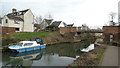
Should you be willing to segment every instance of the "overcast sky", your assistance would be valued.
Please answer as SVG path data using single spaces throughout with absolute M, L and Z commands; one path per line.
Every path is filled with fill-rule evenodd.
M 53 16 L 54 20 L 58 20 L 63 21 L 69 24 L 75 23 L 73 24 L 76 26 L 81 26 L 81 24 L 88 24 L 86 25 L 94 27 L 101 26 L 107 24 L 110 18 L 109 19 L 109 15 L 111 12 L 115 12 L 118 13 L 118 1 L 120 0 L 0 0 L 0 15 L 2 16 L 8 13 L 10 13 L 12 8 L 16 8 L 18 11 L 26 9 L 31 9 L 33 13 L 35 16 L 40 15 L 44 17 L 48 15 L 49 13 Z M 116 14 L 116 20 L 115 20 L 117 23 L 117 16 Z

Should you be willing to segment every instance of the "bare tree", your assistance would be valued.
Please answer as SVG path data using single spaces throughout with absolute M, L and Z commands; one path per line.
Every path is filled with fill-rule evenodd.
M 51 13 L 50 15 L 49 13 L 48 18 L 51 19 L 52 17 Z
M 45 17 L 45 18 L 52 19 L 53 17 L 54 16 L 50 13 L 48 13 Z
M 114 17 L 115 19 L 116 13 L 114 12 L 112 12 L 109 14 L 111 18 L 111 21 L 113 21 Z
M 116 24 L 114 21 L 114 19 L 116 15 L 116 13 L 112 12 L 109 14 L 111 20 L 110 21 L 110 26 L 115 26 Z
M 40 14 L 40 16 L 36 16 L 35 19 L 35 23 L 37 24 L 41 24 L 43 20 L 43 18 Z

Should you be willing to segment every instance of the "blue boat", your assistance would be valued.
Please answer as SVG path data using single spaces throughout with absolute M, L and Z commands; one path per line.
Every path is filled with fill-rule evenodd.
M 31 38 L 30 41 L 20 41 L 17 45 L 9 46 L 8 48 L 13 52 L 23 52 L 35 50 L 42 49 L 46 48 L 46 44 L 44 44 L 40 38 Z
M 41 58 L 43 54 L 46 50 L 44 49 L 38 49 L 40 50 L 30 51 L 17 53 L 12 53 L 10 54 L 10 58 L 17 59 L 23 59 L 23 60 L 27 59 L 28 61 L 28 59 L 37 60 L 41 59 Z

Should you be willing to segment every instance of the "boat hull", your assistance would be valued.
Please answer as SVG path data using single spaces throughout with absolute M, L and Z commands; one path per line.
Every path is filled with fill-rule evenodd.
M 37 49 L 39 50 L 31 51 L 24 52 L 16 53 L 12 53 L 10 54 L 10 58 L 15 59 L 32 59 L 36 60 L 41 59 L 42 55 L 46 50 L 44 49 Z
M 27 48 L 17 49 L 9 49 L 13 52 L 23 52 L 35 50 L 42 49 L 46 48 L 46 45 L 42 45 L 40 46 L 36 46 Z

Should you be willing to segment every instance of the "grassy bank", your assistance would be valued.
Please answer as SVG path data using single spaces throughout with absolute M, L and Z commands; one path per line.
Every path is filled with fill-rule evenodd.
M 49 34 L 53 33 L 53 34 L 57 32 L 16 32 L 18 33 L 14 33 L 6 35 L 2 38 L 2 45 L 5 46 L 11 43 L 16 43 L 20 41 L 27 40 L 28 40 L 33 37 L 39 37 L 43 39 L 49 37 Z
M 18 32 L 20 33 L 16 33 L 10 34 L 11 38 L 19 39 L 20 40 L 26 40 L 33 37 L 37 37 L 44 38 L 48 37 L 50 33 L 56 33 L 54 32 Z
M 95 49 L 90 52 L 82 54 L 80 57 L 71 64 L 68 66 L 95 66 L 99 65 L 100 62 L 102 58 L 107 47 L 106 45 L 102 45 L 95 47 Z
M 64 42 L 70 42 L 74 41 L 74 37 L 73 39 L 74 34 L 70 34 L 70 33 L 63 35 L 62 35 L 57 31 L 51 32 L 53 31 L 48 31 L 50 32 L 23 32 L 17 33 L 9 34 L 3 37 L 2 40 L 3 45 L 7 45 L 11 43 L 15 43 L 23 40 L 28 40 L 33 37 L 39 37 L 44 40 L 42 41 L 47 44 L 54 44 Z

